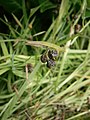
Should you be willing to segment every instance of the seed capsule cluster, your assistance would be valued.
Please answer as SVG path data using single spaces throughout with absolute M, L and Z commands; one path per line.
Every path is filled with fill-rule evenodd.
M 58 55 L 58 52 L 57 51 L 52 49 L 53 50 L 49 50 L 41 55 L 41 62 L 43 63 L 47 63 L 47 67 L 50 68 L 55 66 L 55 61 Z

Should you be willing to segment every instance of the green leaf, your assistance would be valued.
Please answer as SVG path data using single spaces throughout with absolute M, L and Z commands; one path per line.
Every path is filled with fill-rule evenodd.
M 5 68 L 1 70 L 0 71 L 0 75 L 1 75 L 9 70 L 9 68 Z
M 17 69 L 13 70 L 13 73 L 17 76 L 24 78 L 26 77 L 26 75 L 23 71 L 15 70 Z
M 36 11 L 41 7 L 39 6 L 31 9 L 30 17 L 31 17 L 36 13 L 34 12 L 38 12 Z
M 2 41 L 1 39 L 2 43 L 1 41 L 1 46 L 3 54 L 3 55 L 7 56 L 8 54 L 8 50 L 6 45 L 3 39 Z
M 85 18 L 89 18 L 90 16 L 90 10 L 87 10 L 85 13 Z
M 22 2 L 21 0 L 0 0 L 0 5 L 4 7 L 4 9 L 5 9 L 9 12 L 15 12 L 19 9 L 23 9 L 22 8 L 21 6 Z
M 41 13 L 45 12 L 46 10 L 48 10 L 48 9 L 56 8 L 56 5 L 51 2 L 49 0 L 45 0 L 45 1 L 44 0 L 39 0 L 39 3 L 42 3 L 40 10 Z M 44 1 L 44 2 L 43 1 Z M 43 2 L 43 3 L 42 2 Z
M 90 11 L 90 0 L 87 0 L 87 7 Z

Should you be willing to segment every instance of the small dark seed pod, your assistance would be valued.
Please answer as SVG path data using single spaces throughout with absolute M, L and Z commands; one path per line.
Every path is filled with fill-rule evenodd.
M 55 60 L 58 55 L 58 52 L 55 50 L 49 50 L 48 53 L 48 57 L 53 60 Z
M 30 63 L 26 64 L 26 66 L 24 67 L 24 71 L 25 73 L 27 68 L 28 72 L 32 73 L 31 72 L 33 71 L 34 67 L 31 63 Z
M 47 62 L 48 59 L 46 54 L 42 54 L 41 58 L 41 62 L 43 62 L 43 63 Z
M 80 23 L 79 25 L 78 23 L 76 26 L 75 24 L 75 33 L 78 33 L 80 31 L 81 27 Z
M 31 64 L 27 64 L 28 70 L 30 72 L 32 72 L 34 68 L 32 64 L 30 63 Z
M 55 61 L 54 61 L 51 59 L 50 58 L 47 62 L 47 67 L 50 68 L 55 66 Z

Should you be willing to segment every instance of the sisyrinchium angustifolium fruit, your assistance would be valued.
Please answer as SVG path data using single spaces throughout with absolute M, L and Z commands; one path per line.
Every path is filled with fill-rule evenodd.
M 44 53 L 41 55 L 41 62 L 43 63 L 47 63 L 47 67 L 50 68 L 55 66 L 55 60 L 56 60 L 58 56 L 58 52 L 55 50 L 53 49 L 49 50 L 51 49 L 48 50 Z

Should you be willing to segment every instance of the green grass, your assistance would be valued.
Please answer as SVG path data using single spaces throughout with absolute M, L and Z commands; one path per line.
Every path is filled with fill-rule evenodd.
M 36 8 L 32 8 L 32 11 L 28 17 L 25 6 L 23 2 L 23 17 L 19 20 L 13 13 L 12 15 L 17 25 L 14 29 L 9 23 L 5 15 L 5 20 L 0 18 L 1 21 L 5 23 L 8 27 L 10 31 L 8 35 L 0 33 L 0 119 L 3 120 L 52 120 L 56 119 L 69 120 L 85 120 L 84 115 L 88 120 L 90 117 L 90 106 L 89 108 L 90 102 L 90 20 L 85 18 L 85 13 L 87 9 L 87 1 L 85 0 L 81 3 L 78 2 L 74 3 L 72 8 L 70 0 L 62 0 L 58 16 L 53 21 L 51 25 L 47 31 L 41 31 L 38 33 L 33 34 L 32 30 L 35 23 L 36 18 L 35 14 L 42 4 Z M 55 62 L 56 62 L 56 66 L 50 69 L 46 67 L 46 64 L 44 64 L 39 60 L 43 50 L 47 50 L 49 49 L 56 49 L 58 53 L 58 57 Z M 75 6 L 78 4 L 81 8 L 78 10 L 76 19 L 70 18 L 70 16 L 74 14 Z M 77 24 L 81 24 L 81 29 L 75 34 L 75 27 Z M 32 64 L 33 70 L 29 71 L 28 64 Z M 28 37 L 33 37 L 33 41 L 31 38 Z M 39 36 L 42 35 L 42 37 Z

